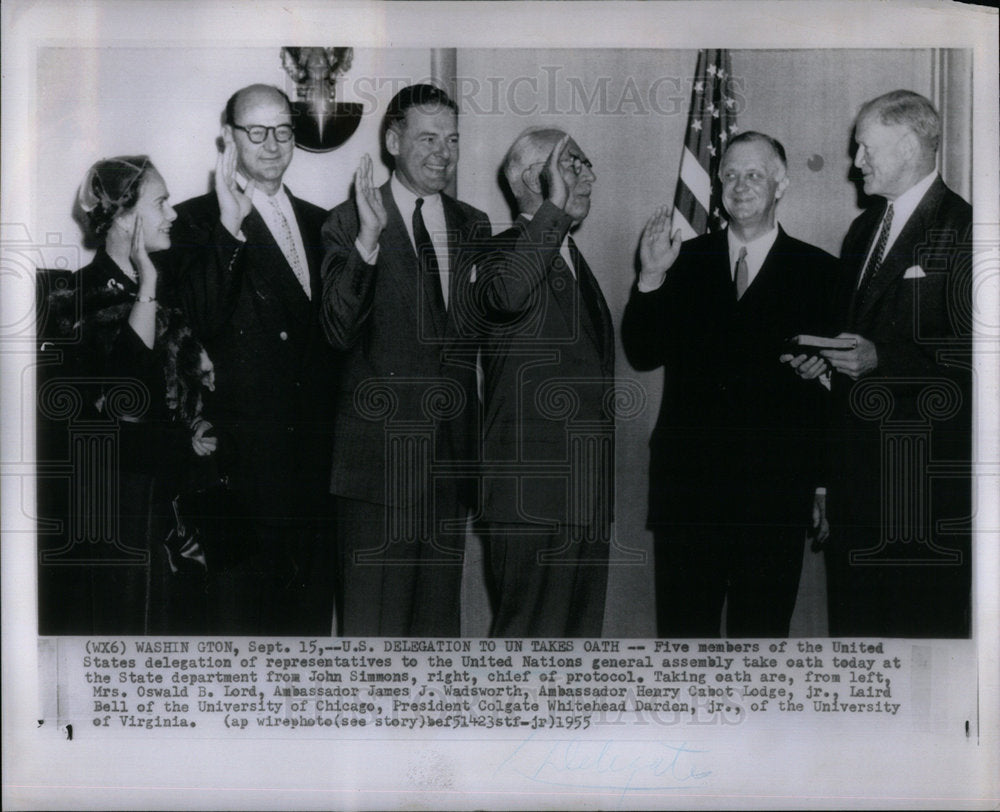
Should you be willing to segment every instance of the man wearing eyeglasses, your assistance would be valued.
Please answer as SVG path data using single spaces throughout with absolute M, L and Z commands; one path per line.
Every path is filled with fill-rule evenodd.
M 172 253 L 180 297 L 188 316 L 211 356 L 216 370 L 216 393 L 208 408 L 219 435 L 219 465 L 255 529 L 242 561 L 225 573 L 214 570 L 208 541 L 211 601 L 210 631 L 238 634 L 330 634 L 333 612 L 331 550 L 320 538 L 331 443 L 327 431 L 333 362 L 319 325 L 321 247 L 319 234 L 326 212 L 292 195 L 281 183 L 296 147 L 288 98 L 278 88 L 254 84 L 235 93 L 226 104 L 222 129 L 223 153 L 218 157 L 213 192 L 178 205 Z M 212 246 L 220 258 L 210 266 L 196 260 L 202 246 Z
M 489 523 L 489 560 L 495 595 L 492 637 L 596 637 L 602 634 L 614 492 L 614 334 L 610 314 L 598 282 L 570 233 L 588 217 L 596 174 L 577 142 L 561 130 L 530 127 L 515 140 L 503 161 L 503 173 L 520 211 L 511 228 L 494 237 L 478 264 L 474 293 L 485 335 L 481 356 L 484 377 L 483 490 L 482 518 Z

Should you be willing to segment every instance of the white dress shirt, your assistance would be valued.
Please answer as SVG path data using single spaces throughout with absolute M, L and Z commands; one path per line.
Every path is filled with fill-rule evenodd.
M 447 227 L 440 193 L 423 197 L 422 214 L 425 226 L 432 241 L 437 259 L 443 296 L 447 308 L 449 300 L 450 284 L 450 263 Z M 398 208 L 411 243 L 416 251 L 412 220 L 418 197 L 401 183 L 394 172 L 390 180 L 390 186 L 393 198 Z M 375 264 L 379 251 L 378 245 L 368 254 L 356 239 L 355 245 L 366 264 Z
M 266 226 L 285 255 L 290 267 L 295 268 L 295 259 L 288 256 L 284 248 L 283 226 L 268 198 L 272 198 L 287 221 L 299 262 L 300 267 L 308 274 L 308 259 L 294 210 L 287 194 L 282 185 L 273 196 L 269 196 L 255 184 L 250 195 L 251 202 L 264 221 Z M 245 191 L 247 179 L 237 172 L 236 177 L 239 187 Z M 246 241 L 241 229 L 236 238 Z M 303 284 L 306 294 L 310 295 L 310 289 Z
M 778 235 L 778 228 L 777 223 L 772 229 L 748 243 L 741 242 L 736 236 L 731 228 L 727 228 L 727 234 L 729 254 L 729 269 L 731 277 L 735 280 L 735 271 L 738 258 L 742 248 L 746 247 L 747 281 L 747 288 L 751 286 L 762 266 Z
M 911 216 L 930 187 L 938 176 L 938 172 L 935 170 L 894 200 L 889 202 L 893 208 L 893 217 L 882 259 L 886 257 Z M 873 240 L 862 268 L 867 268 L 868 262 L 877 243 L 877 235 L 881 229 L 883 220 L 879 220 L 879 225 L 875 232 L 876 236 Z

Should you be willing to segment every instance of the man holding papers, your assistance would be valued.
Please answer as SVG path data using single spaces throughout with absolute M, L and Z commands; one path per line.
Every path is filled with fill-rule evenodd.
M 731 139 L 720 168 L 724 203 L 730 219 L 729 228 L 681 243 L 679 233 L 669 234 L 669 211 L 661 208 L 647 223 L 640 242 L 641 270 L 626 309 L 622 329 L 626 354 L 637 369 L 665 368 L 661 413 L 652 437 L 648 522 L 655 535 L 658 636 L 719 636 L 722 607 L 727 601 L 726 634 L 730 636 L 786 637 L 796 597 L 805 540 L 820 474 L 827 393 L 813 381 L 802 380 L 778 360 L 790 336 L 834 334 L 837 261 L 820 249 L 790 237 L 776 224 L 775 208 L 789 186 L 784 147 L 764 133 L 745 132 Z
M 830 485 L 830 543 L 827 556 L 831 636 L 967 637 L 970 629 L 970 541 L 967 523 L 971 514 L 970 461 L 971 445 L 971 207 L 943 183 L 935 167 L 941 129 L 939 117 L 927 98 L 900 89 L 865 103 L 856 121 L 856 165 L 863 174 L 864 193 L 880 200 L 854 220 L 843 243 L 842 257 L 852 282 L 843 337 L 856 343 L 852 350 L 822 350 L 820 354 L 833 369 L 832 388 L 839 418 Z M 804 377 L 816 374 L 823 362 L 811 361 L 798 367 Z

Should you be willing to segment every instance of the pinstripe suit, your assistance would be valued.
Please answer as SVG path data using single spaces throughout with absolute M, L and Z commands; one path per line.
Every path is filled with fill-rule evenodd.
M 481 211 L 442 194 L 450 257 L 450 306 L 446 312 L 420 273 L 417 257 L 388 182 L 380 190 L 389 221 L 379 237 L 377 262 L 367 265 L 355 247 L 359 226 L 355 201 L 350 199 L 333 210 L 321 231 L 326 251 L 323 267 L 323 326 L 329 342 L 343 354 L 344 370 L 336 396 L 331 491 L 337 498 L 344 634 L 453 636 L 459 633 L 459 593 L 466 510 L 473 502 L 470 475 L 476 456 L 479 413 L 476 388 L 475 341 L 465 316 L 464 289 L 469 285 L 477 240 L 490 235 L 488 218 Z M 465 463 L 465 475 L 453 466 Z

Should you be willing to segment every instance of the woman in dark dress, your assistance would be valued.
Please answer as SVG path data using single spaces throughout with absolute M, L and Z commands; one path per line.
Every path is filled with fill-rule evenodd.
M 77 294 L 82 302 L 80 369 L 88 380 L 84 397 L 98 422 L 113 426 L 118 460 L 98 475 L 106 485 L 106 522 L 92 522 L 96 535 L 88 577 L 90 632 L 97 634 L 187 633 L 200 631 L 203 587 L 197 567 L 168 554 L 163 542 L 173 524 L 171 500 L 183 484 L 185 471 L 195 458 L 215 451 L 210 425 L 200 417 L 202 390 L 214 388 L 211 361 L 176 311 L 158 304 L 158 272 L 148 254 L 170 248 L 170 227 L 176 217 L 163 179 L 146 156 L 125 156 L 99 161 L 89 171 L 79 191 L 79 202 L 99 247 L 92 262 L 78 272 Z

